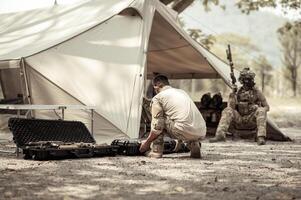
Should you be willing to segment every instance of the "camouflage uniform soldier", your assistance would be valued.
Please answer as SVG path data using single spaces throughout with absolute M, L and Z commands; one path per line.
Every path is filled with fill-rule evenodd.
M 225 141 L 226 137 L 226 133 L 232 121 L 237 126 L 247 129 L 251 127 L 257 126 L 257 141 L 258 145 L 264 145 L 266 136 L 266 123 L 267 113 L 269 110 L 269 106 L 262 92 L 257 89 L 254 81 L 255 73 L 248 68 L 244 68 L 240 73 L 239 81 L 242 85 L 242 86 L 237 93 L 233 92 L 229 96 L 228 107 L 223 110 L 221 119 L 218 126 L 215 137 L 209 140 L 211 142 Z
M 182 90 L 170 87 L 167 77 L 158 74 L 153 80 L 153 86 L 157 94 L 152 98 L 151 115 L 151 130 L 149 136 L 141 145 L 140 150 L 142 152 L 148 151 L 147 156 L 157 158 L 161 158 L 163 153 L 164 144 L 163 137 L 165 134 L 182 141 L 187 142 L 191 153 L 190 156 L 194 158 L 200 158 L 200 140 L 204 139 L 206 132 L 206 125 L 202 116 L 194 103 L 190 98 L 187 93 Z

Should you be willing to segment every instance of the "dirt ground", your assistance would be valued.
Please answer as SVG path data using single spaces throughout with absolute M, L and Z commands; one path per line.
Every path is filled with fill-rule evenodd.
M 166 155 L 161 159 L 154 159 L 143 157 L 112 157 L 85 159 L 72 159 L 52 161 L 39 161 L 23 160 L 22 157 L 17 158 L 13 153 L 14 149 L 10 134 L 0 134 L 0 199 L 119 199 L 230 199 L 301 199 L 301 131 L 297 129 L 285 129 L 286 133 L 296 140 L 292 142 L 269 142 L 264 146 L 257 146 L 255 142 L 249 141 L 235 141 L 229 140 L 223 143 L 211 144 L 206 140 L 202 143 L 202 159 L 190 159 L 188 153 Z

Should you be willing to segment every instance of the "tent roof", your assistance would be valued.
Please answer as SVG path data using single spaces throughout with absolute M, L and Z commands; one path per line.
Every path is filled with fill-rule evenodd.
M 182 78 L 186 77 L 193 78 L 210 78 L 219 77 L 213 67 L 208 66 L 208 61 L 195 49 L 193 47 L 181 34 L 177 32 L 169 22 L 160 14 L 156 12 L 153 20 L 152 31 L 151 30 L 149 45 L 147 59 L 148 57 L 148 77 L 152 76 L 152 72 L 159 72 L 165 74 L 169 74 L 170 77 L 175 78 Z M 182 69 L 185 68 L 185 71 Z
M 80 34 L 100 24 L 104 23 L 111 18 L 125 9 L 130 7 L 136 9 L 139 14 L 143 17 L 145 23 L 150 24 L 150 35 L 145 33 L 145 37 L 149 37 L 148 48 L 144 50 L 147 54 L 147 77 L 151 78 L 154 73 L 163 73 L 172 78 L 223 78 L 229 85 L 229 67 L 223 62 L 203 47 L 198 44 L 183 31 L 177 22 L 175 12 L 156 0 L 150 0 L 146 1 L 142 0 L 95 0 L 93 1 L 84 1 L 78 2 L 72 5 L 56 5 L 49 8 L 44 8 L 14 13 L 0 14 L 0 22 L 1 26 L 0 35 L 0 41 L 1 45 L 0 54 L 0 61 L 19 59 L 22 57 L 27 57 L 35 54 L 55 46 Z M 151 7 L 154 8 L 155 12 L 148 11 Z M 8 63 L 15 67 L 16 64 Z M 149 20 L 153 15 L 153 19 Z
M 95 0 L 93 1 L 83 1 L 70 5 L 55 5 L 50 7 L 14 13 L 0 14 L 0 41 L 1 45 L 0 54 L 0 60 L 7 60 L 18 59 L 22 57 L 27 57 L 49 48 L 67 40 L 109 19 L 130 5 L 134 0 Z

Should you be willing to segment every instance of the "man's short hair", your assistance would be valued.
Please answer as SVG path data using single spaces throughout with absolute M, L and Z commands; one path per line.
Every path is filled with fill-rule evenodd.
M 167 77 L 163 75 L 159 74 L 160 75 L 157 75 L 153 78 L 152 83 L 154 86 L 158 86 L 159 83 L 160 85 L 160 83 L 164 85 L 169 85 L 169 82 Z

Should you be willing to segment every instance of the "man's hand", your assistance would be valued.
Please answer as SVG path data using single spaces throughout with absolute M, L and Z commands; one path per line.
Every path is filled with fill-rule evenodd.
M 232 84 L 232 93 L 236 94 L 236 93 L 238 90 L 237 86 L 235 85 L 237 84 Z
M 232 98 L 234 101 L 236 98 L 236 94 L 232 92 L 229 94 L 229 98 Z
M 139 151 L 142 153 L 143 153 L 149 150 L 150 149 L 150 145 L 151 143 L 146 140 L 147 141 L 143 141 L 140 147 Z
M 252 105 L 251 109 L 254 111 L 255 111 L 260 107 L 257 105 Z
M 139 151 L 142 153 L 146 152 L 146 151 L 150 150 L 150 146 L 153 141 L 160 135 L 158 134 L 156 134 L 152 131 L 151 131 L 148 137 L 145 141 L 142 141 Z

